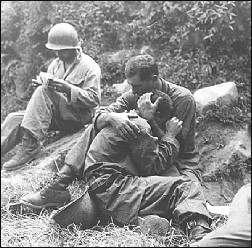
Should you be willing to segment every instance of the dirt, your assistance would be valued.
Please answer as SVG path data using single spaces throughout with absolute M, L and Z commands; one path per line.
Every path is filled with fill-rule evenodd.
M 245 127 L 238 127 L 228 126 L 221 123 L 202 123 L 197 127 L 196 142 L 198 144 L 200 156 L 200 160 L 203 170 L 203 181 L 202 185 L 207 201 L 214 205 L 226 205 L 230 203 L 237 191 L 245 184 L 251 181 L 251 154 L 250 149 L 248 146 L 248 136 Z

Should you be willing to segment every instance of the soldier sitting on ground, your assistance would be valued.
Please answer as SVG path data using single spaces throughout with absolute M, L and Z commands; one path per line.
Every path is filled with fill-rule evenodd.
M 37 87 L 30 100 L 25 111 L 18 112 L 9 114 L 5 120 L 1 128 L 1 157 L 12 149 L 20 142 L 22 142 L 17 152 L 10 160 L 3 164 L 3 169 L 10 171 L 20 168 L 40 154 L 41 150 L 41 142 L 45 139 L 48 132 L 52 130 L 57 130 L 65 132 L 71 132 L 79 130 L 92 121 L 96 108 L 100 103 L 101 97 L 100 86 L 101 70 L 98 64 L 90 57 L 82 52 L 78 37 L 77 32 L 73 26 L 67 23 L 59 23 L 52 27 L 48 35 L 48 42 L 45 46 L 49 49 L 54 50 L 58 58 L 52 61 L 48 69 L 48 73 L 43 73 L 40 79 L 43 84 Z

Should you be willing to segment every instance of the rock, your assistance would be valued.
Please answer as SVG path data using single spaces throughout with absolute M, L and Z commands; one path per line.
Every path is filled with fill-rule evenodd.
M 145 215 L 147 216 L 138 217 L 138 225 L 140 228 L 143 234 L 152 235 L 156 235 L 165 236 L 167 232 L 168 232 L 170 228 L 170 224 L 168 220 L 157 215 Z
M 153 49 L 149 46 L 142 46 L 140 50 L 140 54 L 145 55 L 143 54 L 148 54 L 153 56 Z
M 107 58 L 109 63 L 123 63 L 129 59 L 130 58 L 138 54 L 139 54 L 139 50 L 130 49 L 126 50 L 128 49 L 122 49 L 124 50 L 120 50 L 116 52 L 108 53 L 107 54 Z
M 238 97 L 238 93 L 236 85 L 234 82 L 227 82 L 225 83 L 224 83 L 208 87 L 197 90 L 194 94 L 194 96 L 199 113 L 203 113 L 207 110 L 210 105 L 215 103 L 218 101 L 222 104 L 228 105 L 234 101 Z
M 127 82 L 127 80 L 123 80 L 125 81 L 122 83 L 117 84 L 113 84 L 112 86 L 117 94 L 121 94 L 130 90 L 131 90 L 131 84 L 130 86 Z

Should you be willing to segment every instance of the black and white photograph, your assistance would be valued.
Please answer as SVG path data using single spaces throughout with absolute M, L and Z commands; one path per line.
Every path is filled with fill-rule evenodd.
M 251 1 L 1 1 L 1 247 L 251 247 Z

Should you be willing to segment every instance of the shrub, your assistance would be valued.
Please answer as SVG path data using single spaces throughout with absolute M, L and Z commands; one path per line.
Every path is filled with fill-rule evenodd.
M 248 102 L 250 94 L 249 89 L 251 68 L 251 60 L 250 56 L 251 46 L 251 1 L 127 1 L 44 1 L 31 2 L 23 1 L 1 1 L 1 66 L 1 90 L 2 94 L 10 94 L 19 99 L 28 100 L 32 93 L 29 82 L 42 68 L 46 68 L 53 55 L 44 45 L 47 39 L 47 34 L 51 26 L 59 22 L 69 22 L 76 28 L 82 40 L 82 47 L 84 52 L 94 58 L 100 65 L 102 69 L 102 88 L 108 91 L 111 84 L 123 82 L 124 76 L 124 68 L 125 62 L 129 57 L 123 54 L 120 60 L 112 61 L 104 56 L 108 53 L 123 50 L 139 51 L 142 46 L 151 46 L 155 51 L 155 56 L 160 63 L 160 71 L 162 76 L 177 84 L 182 85 L 194 91 L 199 88 L 216 84 L 229 80 L 235 81 L 242 95 L 245 109 L 250 106 Z M 13 73 L 14 66 L 11 62 L 15 60 L 19 61 L 19 67 L 15 69 L 15 77 Z M 130 56 L 136 54 L 129 52 Z M 5 70 L 10 66 L 11 70 Z M 6 72 L 11 74 L 6 76 Z

